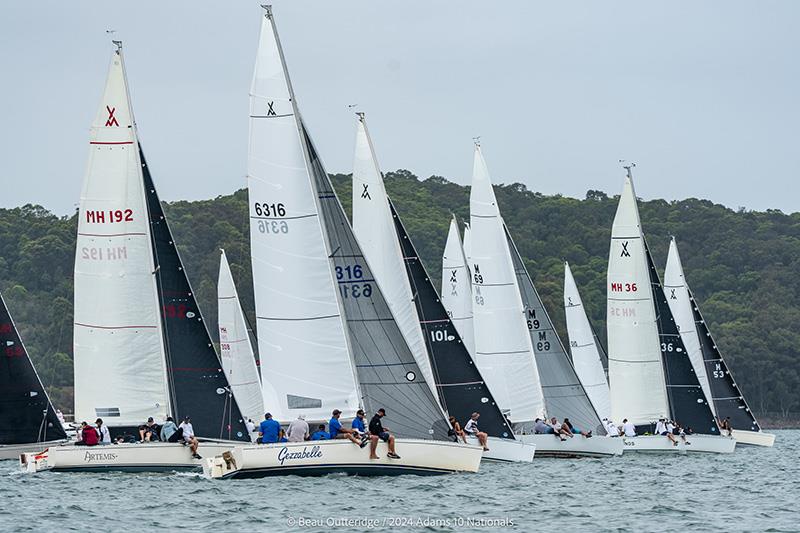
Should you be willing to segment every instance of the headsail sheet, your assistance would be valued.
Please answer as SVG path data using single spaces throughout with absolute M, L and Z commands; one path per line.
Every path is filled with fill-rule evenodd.
M 66 439 L 66 435 L 21 339 L 4 300 L 0 294 L 0 343 L 2 350 L 0 357 L 0 445 L 31 443 L 53 440 Z
M 488 171 L 479 147 L 476 144 L 470 200 L 471 239 L 470 262 L 472 279 L 473 317 L 475 336 L 475 361 L 503 411 L 516 424 L 529 423 L 544 415 L 544 400 L 527 326 L 517 278 L 505 234 L 504 223 L 500 215 Z
M 546 416 L 557 417 L 560 421 L 567 417 L 577 427 L 585 431 L 593 431 L 599 434 L 605 434 L 605 430 L 576 373 L 574 368 L 549 316 L 507 228 L 504 226 L 506 238 L 511 255 L 525 313 L 527 328 L 531 339 L 540 381 L 544 397 Z
M 609 388 L 602 362 L 599 346 L 586 313 L 580 294 L 568 263 L 565 262 L 564 303 L 567 330 L 569 338 L 572 361 L 576 373 L 595 409 L 601 418 L 611 418 Z
M 244 313 L 241 306 L 237 291 L 225 252 L 221 250 L 218 281 L 218 323 L 222 366 L 235 398 L 244 416 L 255 421 L 260 421 L 264 414 L 264 406 L 258 367 L 257 367 Z
M 474 332 L 472 318 L 472 299 L 470 274 L 458 229 L 458 225 L 454 216 L 450 224 L 448 235 L 442 259 L 442 280 L 441 301 L 471 356 L 474 355 Z

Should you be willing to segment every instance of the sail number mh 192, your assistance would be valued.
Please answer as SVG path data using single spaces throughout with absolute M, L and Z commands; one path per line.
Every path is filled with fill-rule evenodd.
M 125 209 L 123 210 L 110 210 L 106 211 L 102 210 L 85 210 L 85 221 L 88 223 L 106 223 L 133 222 L 133 213 L 132 209 Z

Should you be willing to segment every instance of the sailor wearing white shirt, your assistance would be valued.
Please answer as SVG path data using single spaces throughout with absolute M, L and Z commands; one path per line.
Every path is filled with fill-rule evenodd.
M 604 419 L 606 431 L 610 437 L 618 437 L 620 434 L 619 429 L 613 421 L 608 419 Z
M 636 428 L 634 424 L 625 419 L 623 421 L 623 432 L 626 437 L 636 437 Z
M 477 412 L 473 412 L 470 418 L 464 426 L 464 432 L 467 434 L 477 438 L 479 442 L 485 451 L 489 451 L 487 443 L 488 434 L 479 430 L 478 425 L 478 419 L 481 415 Z
M 197 452 L 199 444 L 194 432 L 189 416 L 187 416 L 179 426 L 179 429 L 182 430 L 182 436 L 185 443 L 189 445 L 192 453 L 192 457 L 196 459 L 203 459 Z
M 257 438 L 257 434 L 255 433 L 256 429 L 256 425 L 249 417 L 245 423 L 248 434 L 252 442 L 254 442 Z
M 290 423 L 286 434 L 288 442 L 302 442 L 308 438 L 309 438 L 309 426 L 305 419 L 305 414 L 299 414 L 297 419 Z
M 103 420 L 99 417 L 96 421 L 96 429 L 99 435 L 100 439 L 99 438 L 100 444 L 104 445 L 111 444 L 111 440 L 110 433 L 108 427 L 103 424 Z
M 666 435 L 668 431 L 666 426 L 665 419 L 661 417 L 656 424 L 654 433 L 657 435 Z

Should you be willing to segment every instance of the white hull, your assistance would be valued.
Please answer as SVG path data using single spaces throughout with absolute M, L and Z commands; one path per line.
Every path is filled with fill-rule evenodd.
M 191 458 L 190 448 L 179 443 L 166 443 L 156 442 L 151 443 L 85 446 L 66 445 L 50 447 L 46 449 L 40 447 L 38 452 L 24 454 L 20 459 L 23 470 L 30 473 L 48 470 L 59 471 L 138 471 L 145 472 L 183 470 L 201 470 L 203 460 Z M 219 455 L 241 443 L 235 442 L 201 442 L 197 453 L 210 457 Z
M 525 443 L 518 439 L 516 440 L 494 437 L 489 437 L 487 443 L 489 450 L 483 452 L 482 459 L 486 460 L 504 462 L 532 462 L 536 449 L 536 444 Z M 467 442 L 472 445 L 479 446 L 478 438 L 474 437 L 467 437 Z
M 248 446 L 237 446 L 230 451 L 231 461 L 227 462 L 224 457 L 218 456 L 205 460 L 203 466 L 205 474 L 213 478 L 256 478 L 277 475 L 323 475 L 335 473 L 362 475 L 392 475 L 407 474 L 428 475 L 461 472 L 477 472 L 480 464 L 482 448 L 449 442 L 411 439 L 396 439 L 396 452 L 402 459 L 387 458 L 387 444 L 380 442 L 376 452 L 380 459 L 369 460 L 369 446 L 362 449 L 348 440 L 330 440 Z
M 535 444 L 537 457 L 556 457 L 560 458 L 583 457 L 607 457 L 623 454 L 623 444 L 621 439 L 604 436 L 596 436 L 589 438 L 578 435 L 562 441 L 552 434 L 528 434 L 515 436 L 524 443 Z
M 28 443 L 8 445 L 0 445 L 0 460 L 19 459 L 21 454 L 40 451 L 49 446 L 57 446 L 65 443 L 68 441 L 60 440 L 55 441 L 50 441 L 34 443 Z
M 758 432 L 742 430 L 736 430 L 732 430 L 733 436 L 738 444 L 771 447 L 774 445 L 775 438 L 774 434 L 765 433 L 761 431 Z
M 624 444 L 624 453 L 639 452 L 672 453 L 684 454 L 688 452 L 721 453 L 733 453 L 736 445 L 736 440 L 728 437 L 709 435 L 691 435 L 686 437 L 686 444 L 680 436 L 675 437 L 678 442 L 677 446 L 670 441 L 667 436 L 655 435 L 624 437 L 619 438 Z

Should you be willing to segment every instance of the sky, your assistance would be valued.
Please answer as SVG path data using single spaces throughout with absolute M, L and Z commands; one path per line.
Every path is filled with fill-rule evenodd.
M 407 169 L 421 177 L 437 175 L 468 185 L 472 166 L 472 137 L 479 136 L 494 183 L 522 182 L 534 191 L 582 198 L 590 188 L 618 195 L 624 174 L 617 160 L 635 161 L 636 194 L 646 199 L 700 197 L 734 208 L 800 210 L 797 181 L 800 176 L 800 31 L 800 1 L 574 1 L 568 2 L 407 0 L 403 2 L 275 0 L 274 13 L 299 106 L 329 172 L 351 173 L 355 133 L 354 109 L 365 112 L 382 170 Z M 87 159 L 89 126 L 99 103 L 112 47 L 107 29 L 124 42 L 130 88 L 141 140 L 162 200 L 214 198 L 245 186 L 249 89 L 262 10 L 258 1 L 19 1 L 5 3 L 0 21 L 0 168 L 0 208 L 37 203 L 61 215 L 72 213 L 78 204 Z

